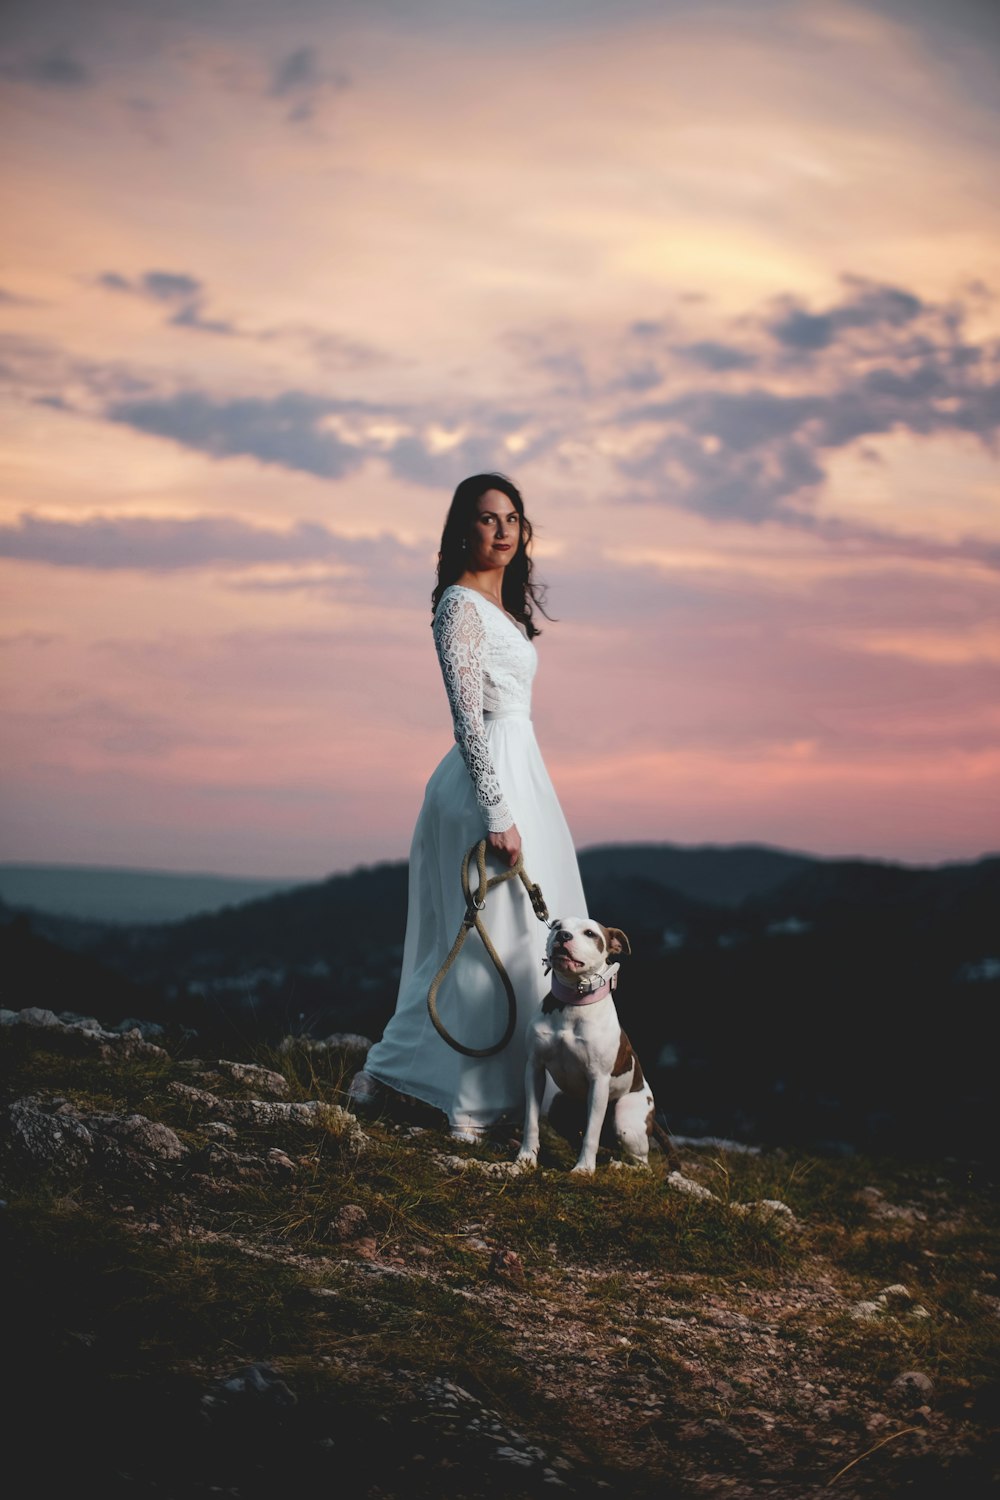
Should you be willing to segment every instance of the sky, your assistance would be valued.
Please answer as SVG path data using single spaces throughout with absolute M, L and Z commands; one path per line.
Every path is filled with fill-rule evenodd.
M 533 704 L 537 736 L 579 848 L 607 842 L 760 843 L 817 854 L 943 863 L 1000 849 L 1000 9 L 970 0 L 169 0 L 7 0 L 0 25 L 0 558 L 3 739 L 0 859 L 308 878 L 406 854 L 425 783 L 453 736 L 429 625 L 436 550 L 451 491 L 465 474 L 500 468 L 520 486 L 536 533 L 536 573 L 548 586 Z

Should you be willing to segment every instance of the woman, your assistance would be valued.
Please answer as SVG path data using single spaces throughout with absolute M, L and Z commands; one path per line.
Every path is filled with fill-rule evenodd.
M 522 847 L 527 874 L 541 887 L 551 913 L 587 914 L 573 843 L 535 739 L 530 716 L 531 687 L 537 663 L 533 606 L 541 607 L 532 578 L 531 529 L 518 489 L 503 474 L 487 473 L 462 480 L 455 492 L 442 534 L 432 630 L 451 710 L 456 743 L 430 776 L 410 850 L 407 926 L 396 1011 L 349 1089 L 353 1105 L 367 1108 L 377 1103 L 381 1085 L 428 1102 L 446 1113 L 454 1137 L 473 1141 L 505 1114 L 521 1118 L 524 1100 L 524 1032 L 547 990 L 542 962 L 547 929 L 535 916 L 522 883 L 514 878 L 491 890 L 483 919 L 511 979 L 517 999 L 517 1025 L 508 1047 L 489 1058 L 470 1058 L 449 1047 L 434 1027 L 427 1010 L 427 992 L 458 932 L 465 910 L 459 874 L 464 853 L 484 836 L 502 866 L 513 866 Z M 507 1013 L 502 986 L 477 934 L 472 933 L 440 989 L 437 1007 L 448 1032 L 469 1047 L 487 1047 L 502 1035 Z

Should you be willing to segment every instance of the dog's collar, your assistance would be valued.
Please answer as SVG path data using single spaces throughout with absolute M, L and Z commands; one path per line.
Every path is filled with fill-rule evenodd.
M 553 969 L 552 974 L 552 996 L 561 1005 L 587 1005 L 596 1003 L 611 994 L 616 987 L 619 965 L 615 963 L 604 970 L 580 979 L 574 985 L 566 983 Z

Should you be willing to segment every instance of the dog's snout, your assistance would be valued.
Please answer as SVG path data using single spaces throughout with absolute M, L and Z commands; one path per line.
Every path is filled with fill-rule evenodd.
M 561 943 L 569 943 L 572 939 L 572 933 L 564 929 L 560 929 L 555 935 L 556 942 Z

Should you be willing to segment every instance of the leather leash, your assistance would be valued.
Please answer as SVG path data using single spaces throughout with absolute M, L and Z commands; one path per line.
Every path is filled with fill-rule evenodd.
M 515 877 L 520 878 L 528 894 L 536 917 L 544 923 L 549 923 L 549 913 L 540 888 L 527 877 L 520 851 L 513 866 L 498 875 L 488 877 L 486 871 L 487 839 L 482 839 L 465 853 L 461 869 L 461 880 L 466 909 L 460 929 L 451 950 L 435 977 L 428 992 L 427 1003 L 431 1020 L 442 1039 L 456 1051 L 471 1057 L 488 1057 L 499 1053 L 510 1042 L 516 1023 L 516 999 L 511 981 L 486 929 L 482 915 L 486 906 L 486 896 L 491 889 Z M 472 929 L 477 931 L 504 987 L 507 1003 L 507 1024 L 500 1041 L 486 1048 L 472 1048 L 457 1041 L 446 1029 L 437 1010 L 437 994 L 443 980 L 457 958 Z M 469 875 L 473 855 L 477 858 L 478 883 L 475 893 L 471 889 Z

